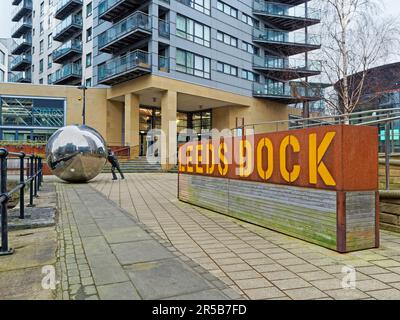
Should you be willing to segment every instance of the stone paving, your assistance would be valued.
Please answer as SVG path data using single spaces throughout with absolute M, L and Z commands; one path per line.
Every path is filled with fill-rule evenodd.
M 110 175 L 103 174 L 89 184 L 126 211 L 160 237 L 171 249 L 183 253 L 182 258 L 189 258 L 220 279 L 242 297 L 252 299 L 400 299 L 400 234 L 381 232 L 381 248 L 346 254 L 340 254 L 300 240 L 216 213 L 181 202 L 177 200 L 177 174 L 128 174 L 125 181 L 111 181 Z M 63 219 L 69 218 L 69 222 L 63 221 L 65 245 L 62 253 L 66 255 L 66 264 L 62 267 L 72 275 L 79 270 L 88 270 L 88 261 L 82 253 L 83 246 L 92 244 L 87 237 L 79 241 L 77 222 L 82 223 L 83 216 L 79 221 L 72 221 L 71 211 L 75 205 L 77 196 L 84 198 L 77 188 L 75 195 L 70 192 L 64 203 L 70 202 L 71 208 L 63 208 L 69 212 Z M 354 267 L 356 271 L 356 287 L 351 289 L 343 288 L 342 282 L 345 276 L 343 267 Z M 119 255 L 123 263 L 134 263 L 118 245 L 112 245 L 114 254 Z M 92 275 L 87 274 L 88 278 L 82 278 L 89 284 L 82 290 L 91 289 L 94 298 L 102 292 L 95 293 Z M 94 202 L 93 208 L 81 209 L 90 211 L 92 216 L 99 209 Z M 87 233 L 92 234 L 95 240 L 98 228 L 88 229 Z M 128 252 L 137 249 L 134 245 L 125 248 Z M 104 239 L 108 240 L 106 234 L 106 230 L 102 230 Z M 102 241 L 95 241 L 97 246 L 103 246 Z M 73 278 L 70 288 L 78 279 Z M 76 257 L 70 253 L 75 249 Z M 77 287 L 71 293 L 76 295 Z M 129 232 L 123 235 L 129 238 Z
M 85 300 L 96 299 L 194 299 L 199 300 L 203 299 L 222 300 L 244 298 L 198 264 L 185 256 L 177 250 L 167 241 L 161 239 L 134 218 L 87 184 L 68 184 L 57 181 L 59 220 L 57 228 L 59 243 L 58 252 L 57 273 L 59 282 L 59 298 Z

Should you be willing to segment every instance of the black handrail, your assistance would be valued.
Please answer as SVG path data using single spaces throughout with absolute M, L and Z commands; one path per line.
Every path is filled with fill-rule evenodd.
M 29 199 L 29 205 L 27 206 L 34 207 L 33 198 L 38 196 L 37 193 L 39 191 L 43 181 L 43 169 L 42 158 L 34 154 L 30 154 L 11 152 L 4 148 L 0 148 L 0 196 L 1 218 L 1 239 L 0 256 L 12 254 L 15 251 L 8 246 L 8 227 L 7 204 L 13 194 L 19 191 L 20 211 L 19 216 L 20 220 L 25 218 L 25 186 L 29 183 L 30 192 Z M 19 184 L 7 192 L 7 160 L 11 158 L 15 159 L 19 158 L 20 162 L 19 169 Z M 27 168 L 27 176 L 25 180 L 25 158 L 29 165 Z

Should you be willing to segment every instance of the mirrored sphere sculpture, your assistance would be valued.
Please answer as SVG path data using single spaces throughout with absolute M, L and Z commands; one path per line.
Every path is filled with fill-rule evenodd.
M 53 174 L 65 181 L 72 182 L 86 182 L 96 177 L 103 169 L 107 160 L 107 149 L 105 141 L 101 135 L 93 128 L 83 125 L 71 125 L 58 129 L 50 138 L 46 147 L 46 155 L 47 163 Z

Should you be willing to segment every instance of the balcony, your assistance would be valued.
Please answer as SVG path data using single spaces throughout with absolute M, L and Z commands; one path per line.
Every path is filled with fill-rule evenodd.
M 82 66 L 79 64 L 72 63 L 65 65 L 60 69 L 55 72 L 52 77 L 51 82 L 53 84 L 59 84 L 57 85 L 65 84 L 74 85 L 79 84 L 81 83 L 82 75 Z
M 270 81 L 267 84 L 253 83 L 253 96 L 259 98 L 264 98 L 270 100 L 275 101 L 286 104 L 290 104 L 311 101 L 317 101 L 322 99 L 323 95 L 323 90 L 322 86 L 317 86 L 314 84 L 305 84 L 298 82 L 294 82 L 286 83 Z
M 321 41 L 320 36 L 311 34 L 307 34 L 304 32 L 288 32 L 272 29 L 261 29 L 253 28 L 253 40 L 254 42 L 264 46 L 271 52 L 277 53 L 280 55 L 289 56 L 307 52 L 321 48 Z
M 25 71 L 27 72 L 18 72 L 13 74 L 10 78 L 10 82 L 19 83 L 31 83 L 31 72 L 29 71 Z
M 158 23 L 159 36 L 168 39 L 170 39 L 170 26 L 169 21 L 165 21 L 160 19 Z
M 27 55 L 22 55 L 18 56 L 11 62 L 10 67 L 11 71 L 24 71 L 29 67 L 31 66 L 32 59 L 31 55 L 25 54 Z
M 19 38 L 23 35 L 32 30 L 32 22 L 31 18 L 24 18 L 24 19 L 15 24 L 12 30 L 12 38 Z
M 158 62 L 158 67 L 159 71 L 163 72 L 167 72 L 167 74 L 170 70 L 170 66 L 169 59 L 168 57 L 160 56 L 159 55 Z
M 140 76 L 146 74 L 151 73 L 151 57 L 149 53 L 141 50 L 136 50 L 125 55 L 113 59 L 103 64 L 98 66 L 98 83 L 101 84 L 112 85 L 120 83 Z
M 18 4 L 18 5 L 14 10 L 12 14 L 12 21 L 15 22 L 19 21 L 21 18 L 27 15 L 32 13 L 32 0 L 23 0 L 22 2 Z
M 25 38 L 24 38 L 16 40 L 16 44 L 13 47 L 11 51 L 11 54 L 14 55 L 19 55 L 25 52 L 29 49 L 30 49 L 32 45 L 32 41 L 31 37 L 27 37 Z
M 66 18 L 70 13 L 81 7 L 82 7 L 82 0 L 60 0 L 57 4 L 56 8 L 55 17 L 57 19 L 62 20 Z
M 114 25 L 106 31 L 102 33 L 98 37 L 98 46 L 100 51 L 110 53 L 125 48 L 135 42 L 151 35 L 151 21 L 148 15 L 140 11 L 134 13 L 130 16 Z
M 61 46 L 55 50 L 54 50 L 52 54 L 54 64 L 55 63 L 62 63 L 73 58 L 77 56 L 81 56 L 82 54 L 82 43 L 79 41 L 73 40 L 69 40 L 69 41 L 65 43 Z
M 267 19 L 269 24 L 271 24 L 274 28 L 288 31 L 292 31 L 320 23 L 320 11 L 316 9 L 304 6 L 295 6 L 287 4 L 262 1 L 253 1 L 253 14 L 262 18 Z
M 269 78 L 281 81 L 287 81 L 310 76 L 314 76 L 320 74 L 322 70 L 322 66 L 320 61 L 301 59 L 285 58 L 287 57 L 267 56 L 263 57 L 257 56 L 253 56 L 253 69 L 263 73 Z
M 53 38 L 55 41 L 64 42 L 69 39 L 74 35 L 78 33 L 82 32 L 82 17 L 80 16 L 75 15 L 71 15 L 68 17 L 56 26 L 55 33 L 54 32 Z
M 98 13 L 99 19 L 110 21 L 115 21 L 119 20 L 124 17 L 128 14 L 133 11 L 146 1 L 140 0 L 104 0 L 99 3 L 98 9 Z

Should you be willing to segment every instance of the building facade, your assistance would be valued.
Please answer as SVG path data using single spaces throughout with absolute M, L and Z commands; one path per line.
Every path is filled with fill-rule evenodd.
M 9 56 L 9 52 L 7 47 L 1 40 L 3 39 L 0 39 L 0 83 L 3 82 L 8 82 L 8 68 Z
M 84 83 L 91 86 L 92 69 L 91 58 L 93 49 L 92 38 L 93 12 L 92 1 L 84 0 L 13 0 L 14 9 L 12 15 L 12 20 L 15 24 L 11 36 L 17 40 L 17 44 L 12 50 L 12 54 L 17 56 L 11 65 L 11 70 L 17 73 L 13 82 L 44 84 L 63 84 L 74 85 Z
M 160 129 L 174 142 L 162 150 L 163 157 L 168 158 L 176 152 L 176 133 L 182 129 L 194 129 L 199 132 L 212 129 L 231 129 L 243 124 L 288 119 L 288 104 L 316 102 L 320 96 L 320 87 L 307 83 L 308 78 L 321 72 L 321 62 L 308 60 L 308 52 L 320 48 L 318 36 L 312 35 L 308 29 L 319 23 L 319 13 L 311 8 L 307 0 L 252 1 L 188 0 L 103 0 L 83 1 L 79 0 L 33 1 L 32 10 L 32 46 L 28 48 L 32 53 L 32 81 L 36 84 L 69 85 L 85 84 L 103 88 L 106 93 L 106 134 L 109 145 L 130 146 L 133 155 L 145 155 L 153 141 L 149 131 Z M 51 27 L 40 27 L 51 19 Z M 261 124 L 256 130 L 268 130 Z M 67 106 L 67 112 L 76 112 Z M 47 68 L 51 56 L 51 67 Z

